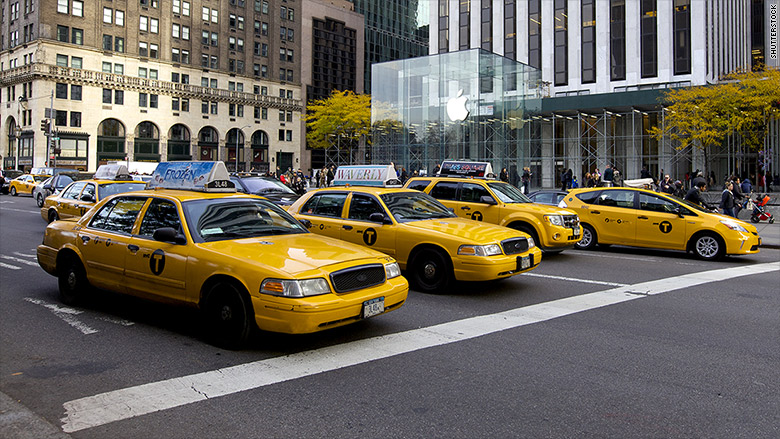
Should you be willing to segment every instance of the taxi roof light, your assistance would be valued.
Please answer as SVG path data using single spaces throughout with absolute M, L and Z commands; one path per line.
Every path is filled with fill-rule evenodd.
M 333 186 L 363 186 L 386 187 L 400 187 L 402 186 L 395 169 L 393 165 L 367 165 L 351 166 L 339 166 L 336 170 L 333 182 Z
M 96 180 L 105 180 L 128 181 L 132 180 L 126 165 L 122 164 L 105 164 L 98 167 L 93 177 Z
M 441 165 L 437 176 L 448 177 L 460 177 L 483 178 L 494 179 L 495 175 L 492 168 L 492 164 L 488 162 L 460 161 L 444 160 Z
M 163 162 L 159 163 L 147 185 L 150 188 L 155 188 L 186 190 L 210 192 L 236 192 L 235 184 L 231 181 L 224 162 L 220 161 L 178 161 L 176 162 Z

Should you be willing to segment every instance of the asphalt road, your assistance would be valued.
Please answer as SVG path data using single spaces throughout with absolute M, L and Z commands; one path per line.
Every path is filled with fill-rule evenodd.
M 780 250 L 766 249 L 757 255 L 704 263 L 682 253 L 612 247 L 598 252 L 569 251 L 547 258 L 532 273 L 492 284 L 460 284 L 447 294 L 431 295 L 413 292 L 400 310 L 346 327 L 306 336 L 257 333 L 248 349 L 239 352 L 221 350 L 206 343 L 195 311 L 107 294 L 81 308 L 64 307 L 57 299 L 57 281 L 38 267 L 34 256 L 45 226 L 32 199 L 0 197 L 0 437 L 138 438 L 247 437 L 671 437 L 778 438 L 780 425 Z

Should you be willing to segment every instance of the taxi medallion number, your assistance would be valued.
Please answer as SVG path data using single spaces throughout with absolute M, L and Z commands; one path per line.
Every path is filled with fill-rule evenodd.
M 367 318 L 384 313 L 384 297 L 380 297 L 374 299 L 363 302 L 363 314 L 362 318 Z
M 573 228 L 573 236 L 579 236 L 580 234 L 580 227 L 577 227 Z

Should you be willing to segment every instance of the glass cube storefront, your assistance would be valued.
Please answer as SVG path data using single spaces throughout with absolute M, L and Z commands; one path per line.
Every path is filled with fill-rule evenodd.
M 430 173 L 436 165 L 447 159 L 490 161 L 496 172 L 505 167 L 511 171 L 521 170 L 526 158 L 529 132 L 529 114 L 540 110 L 540 71 L 522 63 L 479 49 L 468 50 L 381 63 L 372 66 L 372 128 L 371 163 L 382 164 L 392 162 L 412 172 Z

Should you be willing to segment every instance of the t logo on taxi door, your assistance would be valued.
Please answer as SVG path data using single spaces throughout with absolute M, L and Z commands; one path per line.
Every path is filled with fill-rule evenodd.
M 163 250 L 157 249 L 151 254 L 150 261 L 150 268 L 153 274 L 159 275 L 163 272 L 165 264 L 165 255 Z
M 482 221 L 483 217 L 482 213 L 478 211 L 476 211 L 471 215 L 471 219 L 477 221 Z
M 365 244 L 370 246 L 374 244 L 376 244 L 375 243 L 377 239 L 377 232 L 372 228 L 367 228 L 363 233 L 363 240 Z
M 659 228 L 662 233 L 667 234 L 665 233 L 670 233 L 672 229 L 672 224 L 667 221 L 663 221 L 659 224 Z

